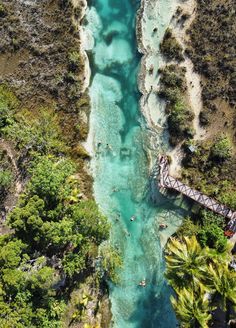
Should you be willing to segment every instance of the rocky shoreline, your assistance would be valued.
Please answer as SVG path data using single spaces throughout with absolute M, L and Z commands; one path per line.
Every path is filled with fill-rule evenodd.
M 165 106 L 164 102 L 157 98 L 156 94 L 159 81 L 158 70 L 159 68 L 164 62 L 159 49 L 156 45 L 162 39 L 165 30 L 164 25 L 162 22 L 162 18 L 159 13 L 159 6 L 162 1 L 150 0 L 148 1 L 142 0 L 140 7 L 137 13 L 136 26 L 136 33 L 138 48 L 138 50 L 142 55 L 138 80 L 138 86 L 142 96 L 140 100 L 140 107 L 149 130 L 149 141 L 148 153 L 150 168 L 151 170 L 156 160 L 155 156 L 158 150 L 167 149 L 165 139 L 166 121 L 166 117 L 164 108 Z M 175 4 L 168 3 L 164 4 L 169 8 L 170 12 L 174 12 Z M 169 13 L 169 20 L 173 16 Z

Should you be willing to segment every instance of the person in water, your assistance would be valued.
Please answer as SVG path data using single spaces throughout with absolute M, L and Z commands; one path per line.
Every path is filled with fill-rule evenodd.
M 146 287 L 146 282 L 145 278 L 139 282 L 139 286 Z
M 133 214 L 130 219 L 130 221 L 134 221 L 136 218 L 135 214 L 134 216 Z
M 160 223 L 159 226 L 160 229 L 165 229 L 169 226 L 168 225 L 164 223 Z
M 112 149 L 111 145 L 107 144 L 106 145 L 108 151 L 112 151 Z

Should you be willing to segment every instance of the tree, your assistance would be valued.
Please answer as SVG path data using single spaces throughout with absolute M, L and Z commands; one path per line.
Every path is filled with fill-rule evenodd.
M 235 307 L 236 303 L 236 272 L 230 270 L 227 264 L 224 264 L 215 262 L 214 264 L 210 264 L 208 270 L 205 282 L 206 282 L 207 286 L 211 289 L 216 296 L 220 296 L 222 309 L 225 311 L 227 306 L 227 302 L 232 302 Z
M 75 172 L 75 168 L 72 162 L 68 160 L 63 159 L 57 162 L 54 159 L 47 156 L 41 156 L 38 160 L 32 170 L 32 177 L 27 189 L 29 195 L 36 195 L 40 198 L 44 200 L 45 204 L 50 208 L 55 207 L 58 201 L 63 197 L 63 193 L 65 185 L 66 179 Z
M 109 230 L 110 226 L 107 221 L 107 220 L 99 211 L 97 204 L 92 200 L 84 200 L 76 204 L 71 207 L 71 215 L 74 222 L 76 231 L 80 232 L 84 236 L 89 238 L 93 241 L 98 245 L 109 237 Z
M 198 327 L 205 328 L 209 328 L 208 323 L 211 318 L 211 314 L 209 313 L 210 309 L 210 304 L 208 299 L 206 296 L 206 291 L 201 284 L 195 284 L 195 289 L 189 289 L 183 288 L 177 292 L 177 300 L 171 295 L 171 302 L 173 306 L 176 313 L 177 317 L 181 322 L 181 328 L 194 328 Z
M 184 237 L 181 241 L 172 237 L 167 246 L 166 254 L 167 267 L 167 271 L 166 275 L 171 284 L 175 289 L 185 285 L 189 283 L 193 283 L 196 279 L 199 280 L 205 272 L 206 268 L 206 259 L 205 255 L 200 246 L 195 236 L 190 237 L 192 238 Z

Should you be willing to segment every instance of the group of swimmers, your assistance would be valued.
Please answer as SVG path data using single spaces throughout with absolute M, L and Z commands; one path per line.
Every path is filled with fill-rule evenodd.
M 139 282 L 139 286 L 144 287 L 146 287 L 146 279 L 145 278 Z
M 111 144 L 110 146 L 107 142 L 106 147 L 106 148 L 108 151 L 112 151 L 113 150 Z M 102 145 L 102 142 L 99 141 L 97 144 L 97 150 L 99 150 Z

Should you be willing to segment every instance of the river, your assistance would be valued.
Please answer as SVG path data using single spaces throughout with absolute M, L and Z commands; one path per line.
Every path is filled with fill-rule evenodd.
M 90 129 L 87 144 L 87 148 L 92 155 L 91 169 L 94 179 L 94 196 L 102 211 L 109 219 L 112 225 L 111 234 L 111 243 L 120 250 L 124 264 L 120 274 L 120 283 L 116 285 L 110 285 L 110 297 L 112 306 L 113 322 L 112 326 L 116 328 L 169 328 L 176 327 L 176 319 L 169 300 L 170 290 L 164 278 L 163 246 L 166 240 L 176 229 L 180 221 L 180 216 L 173 204 L 159 193 L 155 182 L 151 181 L 149 168 L 150 150 L 149 129 L 141 112 L 139 104 L 141 96 L 138 89 L 137 81 L 141 57 L 137 50 L 137 44 L 135 32 L 136 13 L 140 5 L 140 0 L 91 0 L 86 14 L 85 29 L 89 40 L 87 48 L 90 61 L 91 75 L 91 82 L 89 92 L 91 100 Z M 167 27 L 171 16 L 166 7 L 164 0 L 160 0 L 160 10 L 164 8 L 164 15 L 160 23 L 162 32 Z M 165 231 L 159 232 L 159 224 L 164 221 L 168 223 L 168 227 Z M 146 279 L 146 287 L 142 287 L 138 284 L 142 279 Z M 157 134 L 155 140 L 162 137 Z M 134 215 L 135 221 L 129 220 Z

